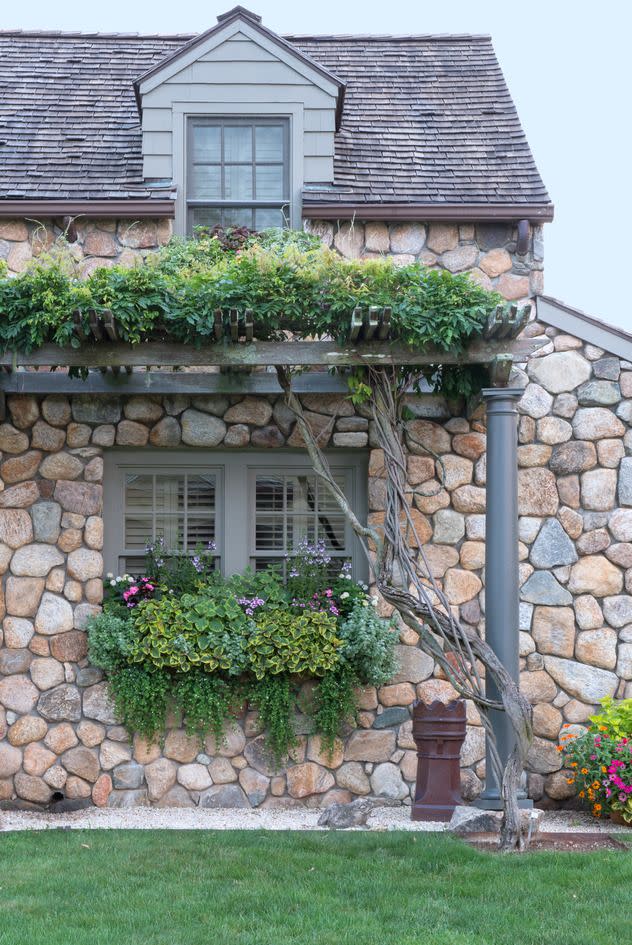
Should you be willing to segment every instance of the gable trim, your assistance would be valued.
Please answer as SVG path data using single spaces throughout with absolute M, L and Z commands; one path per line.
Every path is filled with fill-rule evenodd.
M 409 202 L 389 203 L 355 202 L 351 199 L 338 202 L 319 201 L 318 196 L 306 188 L 303 193 L 303 217 L 310 219 L 342 220 L 356 218 L 360 220 L 388 220 L 466 222 L 488 221 L 507 222 L 516 222 L 524 219 L 534 223 L 550 222 L 553 218 L 554 212 L 553 204 L 458 204 L 438 203 L 434 204 Z
M 137 78 L 134 83 L 134 90 L 139 111 L 142 112 L 142 95 L 157 87 L 165 78 L 169 78 L 197 60 L 199 47 L 206 44 L 212 49 L 239 32 L 269 51 L 273 52 L 287 65 L 322 89 L 336 98 L 336 130 L 340 128 L 345 89 L 345 84 L 331 72 L 255 20 L 247 17 L 236 8 L 236 12 L 224 19 L 220 20 L 218 24 L 187 43 L 180 49 Z
M 556 299 L 546 296 L 537 296 L 536 301 L 538 321 L 562 331 L 632 363 L 632 334 L 586 314 L 563 303 Z

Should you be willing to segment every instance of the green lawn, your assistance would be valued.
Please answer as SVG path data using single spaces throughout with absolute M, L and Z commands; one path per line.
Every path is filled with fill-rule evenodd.
M 632 853 L 495 855 L 478 852 L 447 836 L 402 833 L 307 833 L 164 831 L 55 831 L 0 834 L 0 945 L 345 945 L 568 945 L 593 945 L 597 942 L 629 943 L 632 900 Z

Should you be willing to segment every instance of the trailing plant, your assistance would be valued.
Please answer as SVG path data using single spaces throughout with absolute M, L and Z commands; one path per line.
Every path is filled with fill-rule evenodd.
M 120 339 L 133 344 L 167 340 L 194 345 L 214 342 L 214 318 L 216 309 L 251 309 L 257 338 L 282 338 L 288 330 L 298 338 L 329 337 L 346 339 L 352 311 L 359 305 L 390 306 L 392 339 L 421 351 L 432 345 L 443 351 L 462 351 L 482 330 L 489 316 L 503 299 L 475 284 L 467 275 L 427 269 L 416 263 L 398 267 L 389 259 L 347 260 L 323 246 L 317 238 L 292 231 L 272 230 L 260 234 L 216 229 L 192 241 L 175 240 L 137 266 L 95 269 L 84 281 L 78 278 L 76 262 L 64 241 L 32 262 L 23 274 L 9 278 L 0 274 L 0 348 L 27 352 L 49 343 L 78 347 L 89 332 L 90 312 L 111 311 L 116 318 Z M 451 395 L 468 393 L 482 380 L 479 373 L 463 367 L 429 371 L 433 385 Z M 407 376 L 420 375 L 420 369 L 406 369 Z
M 601 711 L 597 714 L 589 717 L 592 724 L 591 729 L 596 726 L 600 731 L 606 730 L 611 738 L 632 738 L 632 698 L 617 701 L 610 697 L 605 697 L 601 702 Z
M 220 677 L 210 675 L 196 668 L 191 672 L 175 678 L 172 689 L 173 697 L 177 706 L 182 712 L 187 733 L 191 735 L 196 734 L 204 737 L 209 731 L 213 733 L 217 745 L 221 744 L 224 724 L 232 709 L 238 701 L 238 688 L 234 681 L 228 681 Z
M 150 741 L 164 731 L 169 696 L 171 688 L 171 678 L 167 673 L 144 666 L 126 666 L 118 669 L 109 675 L 109 683 L 117 716 L 130 733 L 138 733 Z
M 128 664 L 131 658 L 136 639 L 136 631 L 132 621 L 126 614 L 123 618 L 107 610 L 92 618 L 88 625 L 88 633 L 90 656 L 92 664 L 110 673 Z
M 379 687 L 388 682 L 396 672 L 395 645 L 398 641 L 398 635 L 393 631 L 391 623 L 379 617 L 374 608 L 365 600 L 356 603 L 350 615 L 340 625 L 338 632 L 341 640 L 340 655 L 341 664 L 355 678 L 357 683 Z
M 250 689 L 250 700 L 256 707 L 261 721 L 267 732 L 266 744 L 272 759 L 276 765 L 280 765 L 296 742 L 296 737 L 292 723 L 292 713 L 294 702 L 294 695 L 289 677 L 285 674 L 260 678 Z
M 356 694 L 358 679 L 348 666 L 343 666 L 333 672 L 328 674 L 319 682 L 314 695 L 314 720 L 315 728 L 321 735 L 325 752 L 331 756 L 334 749 L 335 739 L 343 735 L 345 724 L 355 719 L 357 712 L 357 699 Z

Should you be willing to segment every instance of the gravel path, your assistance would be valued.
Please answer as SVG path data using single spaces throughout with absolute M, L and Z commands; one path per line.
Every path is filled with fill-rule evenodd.
M 89 808 L 85 810 L 67 814 L 52 814 L 28 812 L 0 812 L 0 832 L 51 829 L 154 829 L 205 830 L 323 830 L 317 824 L 320 810 L 247 810 L 227 809 L 219 810 L 168 808 L 163 809 L 140 807 L 122 810 Z M 587 814 L 567 811 L 545 812 L 540 828 L 542 832 L 567 832 L 571 833 L 596 832 L 612 833 L 631 829 L 602 821 L 597 821 Z M 435 822 L 411 822 L 409 807 L 376 809 L 371 815 L 365 828 L 356 829 L 440 832 L 446 829 L 446 824 Z

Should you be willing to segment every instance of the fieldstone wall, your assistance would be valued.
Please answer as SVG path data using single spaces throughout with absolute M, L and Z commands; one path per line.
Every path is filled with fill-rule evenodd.
M 3 588 L 0 663 L 0 799 L 46 805 L 56 791 L 70 799 L 121 806 L 142 803 L 223 806 L 322 805 L 372 791 L 409 801 L 416 768 L 409 709 L 415 699 L 450 699 L 454 690 L 417 646 L 416 634 L 403 627 L 398 648 L 400 672 L 387 687 L 362 692 L 359 724 L 328 760 L 299 717 L 300 742 L 286 771 L 270 769 L 255 712 L 249 711 L 229 727 L 225 745 L 199 744 L 174 723 L 162 747 L 129 737 L 115 720 L 100 671 L 88 665 L 84 625 L 101 601 L 103 452 L 112 447 L 266 448 L 301 447 L 301 439 L 283 402 L 273 397 L 39 397 L 8 396 L 5 420 L 0 426 L 0 568 Z M 548 344 L 513 380 L 526 388 L 520 406 L 519 440 L 521 609 L 520 622 L 521 686 L 534 706 L 535 739 L 527 777 L 530 795 L 545 804 L 564 802 L 571 793 L 556 750 L 562 723 L 582 726 L 604 695 L 632 696 L 632 364 L 548 328 Z M 416 524 L 434 574 L 462 621 L 484 631 L 485 429 L 483 416 L 451 416 L 442 398 L 419 397 L 409 401 L 414 418 L 407 423 L 408 477 Z M 304 395 L 303 404 L 323 446 L 368 449 L 370 520 L 378 525 L 383 514 L 385 491 L 383 462 L 368 420 L 339 395 Z M 484 775 L 484 737 L 475 708 L 468 707 L 468 733 L 462 756 L 464 794 L 470 800 L 480 792 Z M 544 333 L 544 325 L 530 324 L 528 334 Z
M 168 242 L 172 234 L 172 221 L 168 219 L 125 220 L 93 219 L 78 217 L 69 229 L 65 228 L 61 220 L 46 219 L 41 221 L 0 219 L 0 260 L 6 261 L 10 274 L 22 273 L 31 260 L 49 250 L 55 239 L 66 233 L 69 243 L 69 251 L 77 263 L 78 273 L 82 276 L 88 275 L 96 268 L 109 267 L 115 264 L 133 266 L 146 255 Z

